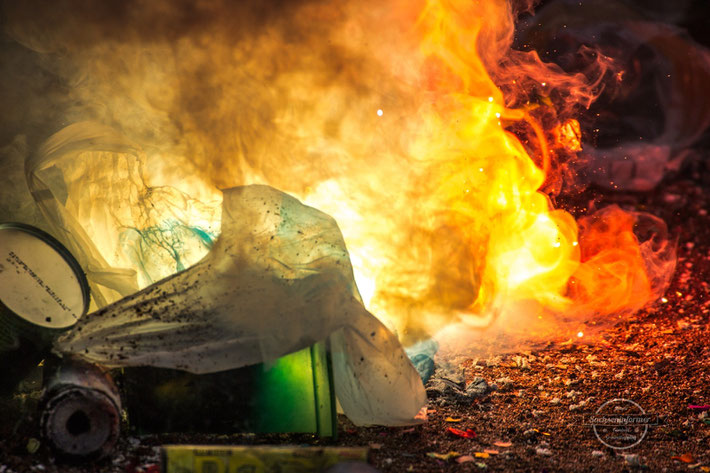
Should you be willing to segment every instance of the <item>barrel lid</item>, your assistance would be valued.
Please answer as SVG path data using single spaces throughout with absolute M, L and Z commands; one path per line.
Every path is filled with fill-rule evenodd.
M 23 223 L 0 223 L 0 306 L 0 310 L 9 311 L 30 323 L 50 329 L 65 329 L 75 324 L 88 310 L 90 302 L 90 291 L 86 276 L 79 264 L 70 252 L 56 238 L 37 228 Z

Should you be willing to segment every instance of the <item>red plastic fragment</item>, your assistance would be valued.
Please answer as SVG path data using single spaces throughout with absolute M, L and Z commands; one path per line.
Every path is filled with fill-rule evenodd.
M 462 430 L 451 427 L 449 427 L 448 429 L 447 427 L 447 432 L 459 437 L 465 438 L 472 439 L 477 437 L 477 434 L 471 429 Z

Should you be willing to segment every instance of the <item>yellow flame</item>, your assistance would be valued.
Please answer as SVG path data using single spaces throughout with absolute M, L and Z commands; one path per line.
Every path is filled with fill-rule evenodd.
M 534 299 L 547 306 L 562 307 L 569 302 L 564 296 L 568 280 L 579 264 L 576 223 L 569 213 L 552 209 L 548 197 L 538 191 L 545 179 L 545 171 L 537 167 L 517 138 L 502 127 L 500 122 L 528 119 L 523 111 L 506 108 L 503 95 L 490 78 L 479 53 L 481 34 L 487 35 L 488 43 L 500 32 L 492 31 L 490 26 L 502 21 L 501 31 L 508 29 L 508 6 L 502 2 L 455 2 L 429 1 L 418 19 L 418 26 L 424 34 L 421 46 L 422 82 L 432 84 L 429 104 L 419 110 L 418 127 L 411 132 L 407 154 L 415 165 L 407 171 L 413 176 L 406 191 L 414 211 L 406 217 L 380 223 L 378 238 L 362 237 L 373 230 L 362 224 L 362 217 L 338 199 L 337 181 L 306 197 L 309 203 L 332 213 L 341 225 L 353 259 L 359 285 L 377 314 L 404 323 L 401 331 L 420 323 L 429 331 L 459 318 L 486 317 L 494 300 L 502 295 L 512 300 Z M 383 213 L 390 211 L 389 203 L 383 202 Z
M 22 11 L 8 16 L 14 34 L 40 50 L 57 51 L 66 83 L 72 84 L 72 120 L 89 118 L 113 124 L 146 149 L 145 178 L 150 186 L 168 185 L 201 200 L 217 200 L 215 189 L 250 183 L 271 184 L 332 215 L 340 225 L 351 256 L 359 289 L 368 307 L 405 337 L 416 337 L 459 321 L 478 326 L 488 325 L 502 312 L 517 310 L 531 323 L 545 322 L 550 312 L 609 312 L 639 307 L 657 296 L 643 263 L 648 251 L 639 248 L 630 221 L 613 212 L 605 215 L 625 225 L 602 227 L 588 220 L 581 236 L 571 214 L 554 208 L 541 188 L 554 170 L 554 153 L 562 149 L 570 155 L 581 148 L 579 124 L 573 119 L 543 124 L 535 120 L 535 110 L 553 105 L 547 94 L 556 88 L 573 89 L 584 76 L 568 77 L 536 58 L 516 69 L 510 55 L 514 26 L 510 3 L 497 0 L 431 0 L 424 2 L 393 0 L 386 2 L 292 2 L 285 13 L 260 8 L 260 2 L 219 2 L 196 5 L 200 21 L 183 31 L 162 17 L 183 18 L 170 2 L 146 4 L 146 20 L 104 28 L 92 21 L 56 21 L 57 10 Z M 181 209 L 186 220 L 217 228 L 215 205 Z M 127 256 L 116 255 L 116 239 L 89 232 L 110 264 L 126 265 Z M 95 210 L 83 193 L 68 198 L 91 227 Z M 583 87 L 568 95 L 588 104 L 595 95 Z M 540 89 L 540 103 L 527 103 L 530 85 Z M 523 125 L 529 139 L 521 141 L 509 125 Z M 111 22 L 114 16 L 86 14 L 88 19 Z M 618 240 L 629 252 L 607 251 Z M 151 202 L 134 192 L 136 207 Z M 616 239 L 606 235 L 615 227 L 625 235 Z M 145 24 L 157 27 L 143 38 Z M 170 197 L 184 204 L 181 194 Z

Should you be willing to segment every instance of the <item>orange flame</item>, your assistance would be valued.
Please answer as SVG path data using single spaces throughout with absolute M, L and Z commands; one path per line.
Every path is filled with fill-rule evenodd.
M 553 331 L 565 317 L 577 324 L 593 315 L 602 316 L 637 310 L 661 295 L 673 267 L 662 263 L 661 281 L 653 281 L 633 227 L 636 217 L 615 207 L 583 220 L 581 245 L 576 224 L 571 214 L 553 208 L 548 197 L 540 191 L 550 170 L 549 136 L 554 140 L 553 146 L 571 154 L 582 149 L 579 123 L 571 118 L 564 120 L 564 112 L 550 123 L 549 135 L 530 111 L 539 106 L 529 103 L 525 108 L 511 109 L 505 104 L 520 103 L 520 97 L 505 96 L 487 71 L 502 64 L 509 69 L 497 77 L 513 78 L 516 70 L 528 84 L 534 74 L 540 77 L 539 88 L 568 94 L 570 100 L 589 106 L 599 82 L 580 75 L 570 78 L 532 56 L 516 55 L 517 69 L 509 57 L 513 15 L 508 4 L 494 1 L 473 2 L 429 0 L 416 24 L 423 33 L 420 81 L 431 95 L 429 105 L 419 110 L 420 121 L 406 153 L 418 167 L 410 170 L 415 176 L 408 190 L 408 203 L 417 210 L 390 222 L 376 239 L 359 239 L 361 232 L 348 226 L 348 214 L 329 207 L 343 227 L 361 284 L 373 295 L 370 304 L 376 314 L 395 320 L 402 332 L 416 337 L 416 327 L 429 332 L 461 319 L 469 325 L 485 326 L 501 315 L 525 307 L 525 318 L 535 320 L 545 314 L 558 314 Z M 528 129 L 531 148 L 526 148 L 516 135 L 506 130 L 506 124 L 523 122 Z M 674 261 L 663 241 L 658 252 L 668 261 Z M 317 206 L 327 205 L 322 198 L 311 196 L 310 202 Z M 544 97 L 541 106 L 555 111 L 552 103 Z M 535 161 L 527 152 L 536 151 Z
M 145 149 L 145 180 L 151 186 L 174 186 L 194 197 L 217 198 L 215 188 L 262 182 L 287 191 L 335 217 L 342 230 L 351 255 L 360 292 L 369 309 L 409 340 L 458 322 L 480 327 L 502 322 L 511 328 L 552 327 L 546 334 L 556 336 L 555 327 L 566 323 L 577 334 L 581 322 L 639 309 L 661 295 L 673 270 L 674 256 L 661 222 L 614 208 L 581 220 L 581 234 L 572 215 L 553 206 L 547 193 L 559 192 L 566 160 L 574 159 L 582 141 L 575 113 L 589 105 L 599 93 L 611 61 L 597 54 L 586 71 L 569 75 L 530 52 L 512 51 L 515 13 L 508 2 L 496 0 L 456 0 L 345 2 L 287 2 L 286 12 L 261 7 L 263 2 L 232 2 L 215 0 L 182 11 L 172 2 L 147 2 L 144 11 L 111 16 L 99 7 L 94 14 L 83 8 L 30 8 L 18 3 L 8 10 L 8 30 L 35 51 L 60 51 L 45 60 L 66 61 L 53 68 L 73 87 L 68 120 L 94 120 L 112 124 Z M 117 267 L 131 258 L 119 254 L 102 227 L 89 233 L 108 262 Z M 94 209 L 86 196 L 78 192 L 68 198 L 78 206 L 87 227 L 95 225 Z M 209 211 L 193 205 L 193 221 L 215 218 Z M 56 21 L 64 12 L 79 12 L 63 21 Z M 642 229 L 652 235 L 639 242 Z

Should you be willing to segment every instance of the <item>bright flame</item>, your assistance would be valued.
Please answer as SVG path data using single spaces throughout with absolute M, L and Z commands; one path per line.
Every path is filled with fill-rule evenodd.
M 356 194 L 340 200 L 339 182 L 330 182 L 306 197 L 309 203 L 332 213 L 342 228 L 354 260 L 358 283 L 365 291 L 365 300 L 379 316 L 389 319 L 403 332 L 419 326 L 428 332 L 460 319 L 476 325 L 489 323 L 496 316 L 526 307 L 524 317 L 536 319 L 539 314 L 564 313 L 585 317 L 637 309 L 651 301 L 658 290 L 646 277 L 646 267 L 630 225 L 634 217 L 619 210 L 603 214 L 611 226 L 586 232 L 580 249 L 576 223 L 568 212 L 553 209 L 548 197 L 540 191 L 549 170 L 549 146 L 539 123 L 524 109 L 510 109 L 504 104 L 516 101 L 504 95 L 488 74 L 487 64 L 496 64 L 507 47 L 506 37 L 512 29 L 510 7 L 503 2 L 429 1 L 417 21 L 422 35 L 420 81 L 428 85 L 429 103 L 419 109 L 417 127 L 410 131 L 406 155 L 412 158 L 408 185 L 397 189 L 415 211 L 390 220 L 378 219 L 375 227 L 365 222 L 374 220 L 351 208 L 371 198 L 366 188 L 352 190 Z M 581 133 L 578 121 L 569 118 L 550 129 L 553 145 L 569 152 L 581 151 Z M 506 130 L 500 123 L 525 122 L 538 142 L 539 166 L 529 155 L 519 138 Z M 366 206 L 365 212 L 379 212 L 387 216 L 387 210 Z M 388 170 L 375 168 L 369 171 L 374 175 Z M 575 88 L 584 89 L 581 78 Z M 372 189 L 375 195 L 383 189 Z
M 55 10 L 11 8 L 8 14 L 10 31 L 37 51 L 61 51 L 52 57 L 70 63 L 55 68 L 72 84 L 71 119 L 101 120 L 121 128 L 121 132 L 145 148 L 145 179 L 151 186 L 170 185 L 195 198 L 213 199 L 216 187 L 267 182 L 334 216 L 342 230 L 351 256 L 360 293 L 369 309 L 410 340 L 456 322 L 485 327 L 498 320 L 521 330 L 571 321 L 576 328 L 581 320 L 637 309 L 659 298 L 673 266 L 672 248 L 653 236 L 639 243 L 637 226 L 648 218 L 616 209 L 583 220 L 581 235 L 572 215 L 553 207 L 547 194 L 560 188 L 559 158 L 572 159 L 581 146 L 581 129 L 572 114 L 595 99 L 602 76 L 567 75 L 532 54 L 511 50 L 514 27 L 511 6 L 505 1 L 430 0 L 421 5 L 407 0 L 384 2 L 291 2 L 286 13 L 262 9 L 259 2 L 198 3 L 199 15 L 174 13 L 172 2 L 145 4 L 148 29 L 119 24 L 94 31 L 95 21 L 57 21 Z M 129 185 L 123 194 L 107 199 L 106 207 L 119 206 L 124 195 L 131 195 L 130 209 L 123 206 L 117 222 L 95 222 L 97 210 L 81 192 L 70 191 L 69 202 L 106 260 L 113 266 L 130 266 L 130 256 L 120 255 L 116 236 L 106 237 L 117 223 L 123 229 L 138 225 L 134 213 L 146 221 L 138 231 L 165 227 L 155 212 L 141 212 L 163 194 L 179 207 L 188 227 L 219 228 L 216 206 L 192 205 L 178 193 L 158 192 L 153 186 L 136 191 Z M 99 197 L 108 192 L 119 174 L 135 183 L 130 164 L 125 172 L 109 174 L 106 185 L 93 190 Z M 208 250 L 197 232 L 190 262 Z M 87 20 L 133 18 L 99 12 Z M 173 32 L 171 17 L 179 27 L 192 15 L 200 21 Z M 157 269 L 144 277 L 144 285 L 165 272 Z M 661 223 L 646 226 L 664 237 Z M 105 172 L 103 163 L 91 172 Z

